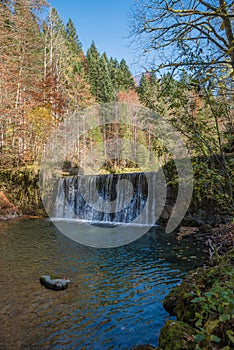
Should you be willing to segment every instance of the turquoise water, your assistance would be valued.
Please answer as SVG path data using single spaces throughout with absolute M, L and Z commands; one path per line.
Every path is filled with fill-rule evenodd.
M 197 265 L 203 263 L 200 247 L 189 239 L 179 243 L 173 235 L 167 235 L 161 230 L 156 228 L 137 241 L 125 246 L 109 249 L 96 249 L 80 245 L 63 236 L 49 221 L 38 219 L 24 220 L 0 223 L 0 261 L 1 277 L 0 300 L 0 349 L 6 350 L 29 349 L 93 349 L 97 350 L 118 349 L 130 349 L 134 346 L 141 344 L 148 344 L 157 345 L 159 332 L 165 321 L 169 316 L 162 306 L 162 301 L 171 288 L 181 281 L 182 275 Z M 46 274 L 56 274 L 73 278 L 73 283 L 67 290 L 58 292 L 45 289 L 39 282 L 39 277 Z

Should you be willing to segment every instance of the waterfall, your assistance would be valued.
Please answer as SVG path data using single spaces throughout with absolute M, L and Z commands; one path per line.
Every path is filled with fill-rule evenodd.
M 157 188 L 156 173 L 149 173 L 110 174 L 106 175 L 82 175 L 65 177 L 59 179 L 54 215 L 55 218 L 73 219 L 97 222 L 114 223 L 131 223 L 140 217 L 139 223 L 149 225 L 155 224 L 156 211 L 158 206 L 156 192 Z

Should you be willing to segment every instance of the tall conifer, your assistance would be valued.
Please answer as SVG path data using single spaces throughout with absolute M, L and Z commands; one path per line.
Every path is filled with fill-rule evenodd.
M 131 73 L 125 60 L 123 59 L 122 59 L 119 66 L 118 73 L 118 86 L 119 90 L 123 90 L 134 89 L 135 85 L 133 77 Z

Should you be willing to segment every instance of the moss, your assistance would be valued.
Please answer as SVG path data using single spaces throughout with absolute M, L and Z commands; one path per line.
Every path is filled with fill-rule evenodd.
M 0 190 L 2 190 L 10 201 L 25 214 L 43 214 L 43 205 L 41 201 L 40 195 L 39 184 L 39 173 L 37 167 L 21 167 L 23 168 L 12 169 L 8 169 L 0 171 L 0 184 L 1 182 Z
M 224 256 L 216 260 L 217 265 L 214 266 L 207 269 L 201 268 L 188 274 L 184 280 L 181 285 L 176 286 L 166 297 L 163 304 L 165 308 L 171 315 L 176 316 L 178 320 L 189 323 L 190 324 L 195 325 L 196 321 L 196 314 L 198 311 L 199 305 L 191 302 L 195 297 L 199 297 L 213 288 L 214 284 L 218 281 L 225 282 L 233 272 L 234 256 L 234 249 Z
M 167 296 L 164 301 L 164 307 L 170 314 L 177 317 L 176 321 L 167 320 L 160 333 L 158 350 L 196 350 L 206 350 L 221 349 L 229 350 L 234 349 L 234 273 L 234 248 L 222 256 L 216 256 L 214 260 L 214 265 L 209 268 L 200 268 L 189 273 L 185 278 L 181 284 L 176 286 Z M 150 350 L 153 348 L 147 345 L 134 348 L 136 350 Z
M 160 349 L 167 350 L 183 350 L 181 349 L 191 350 L 195 348 L 194 339 L 195 334 L 196 336 L 196 330 L 187 324 L 181 321 L 177 321 L 167 320 L 163 328 L 161 330 L 159 339 Z
M 174 342 L 174 333 L 178 335 L 180 331 L 176 328 L 179 321 L 185 326 L 185 322 L 191 326 L 197 334 L 192 349 L 197 349 L 208 350 L 216 348 L 222 348 L 231 349 L 234 345 L 234 333 L 232 330 L 234 327 L 234 321 L 233 317 L 234 311 L 234 297 L 233 299 L 234 281 L 233 275 L 234 267 L 234 249 L 221 257 L 218 257 L 214 260 L 216 265 L 206 269 L 198 269 L 187 275 L 182 284 L 175 287 L 168 295 L 165 299 L 164 304 L 165 309 L 172 315 L 176 316 L 178 321 L 174 323 L 167 322 L 161 331 L 159 343 L 162 350 L 179 349 L 184 347 L 175 347 Z
M 175 316 L 181 321 L 186 322 L 192 323 L 195 317 L 196 308 L 195 305 L 191 304 L 192 299 L 197 295 L 194 291 L 193 293 L 193 287 L 190 282 L 183 282 L 182 284 L 175 287 L 166 297 L 164 301 L 163 305 L 166 310 L 170 315 Z

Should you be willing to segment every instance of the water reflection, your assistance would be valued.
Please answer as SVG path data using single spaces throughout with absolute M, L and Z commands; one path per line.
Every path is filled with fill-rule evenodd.
M 52 224 L 45 220 L 22 220 L 9 223 L 1 223 L 0 234 L 0 263 L 2 287 L 0 291 L 0 349 L 9 350 L 24 349 L 130 349 L 133 345 L 148 343 L 156 346 L 159 331 L 168 315 L 163 308 L 161 301 L 171 288 L 180 281 L 182 274 L 193 266 L 186 264 L 181 264 L 181 260 L 175 257 L 172 263 L 167 261 L 167 255 L 171 258 L 173 249 L 187 250 L 182 247 L 176 248 L 175 243 L 167 241 L 173 238 L 163 236 L 159 231 L 149 233 L 130 245 L 109 249 L 97 249 L 79 245 L 60 234 Z M 39 275 L 52 274 L 64 275 L 73 278 L 73 283 L 66 291 L 56 292 L 45 289 L 39 284 Z M 189 257 L 192 253 L 188 250 L 185 254 Z M 172 248 L 168 248 L 167 243 L 170 243 Z

